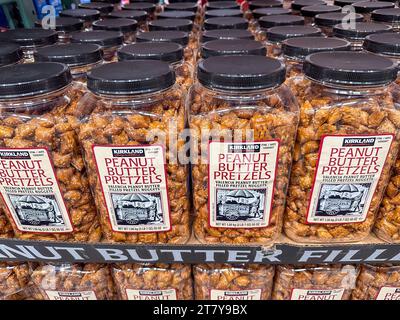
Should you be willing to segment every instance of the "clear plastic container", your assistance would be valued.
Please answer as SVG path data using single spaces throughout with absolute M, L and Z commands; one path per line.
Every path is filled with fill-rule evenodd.
M 176 264 L 120 264 L 112 266 L 112 271 L 115 284 L 120 300 L 193 300 L 193 285 L 191 267 L 190 265 Z
M 378 9 L 373 11 L 371 15 L 371 17 L 372 21 L 380 23 L 387 24 L 392 26 L 393 30 L 399 32 L 400 30 L 400 8 L 391 8 L 389 9 Z
M 328 5 L 324 4 L 325 5 L 317 5 L 305 6 L 301 8 L 301 15 L 306 18 L 305 19 L 305 24 L 309 24 L 314 25 L 315 19 L 314 19 L 316 15 L 326 13 L 330 13 L 341 12 L 342 8 L 339 6 L 332 5 Z
M 363 16 L 360 14 L 355 14 L 354 19 L 350 19 L 349 15 L 348 13 L 334 12 L 332 13 L 327 13 L 317 14 L 314 19 L 315 21 L 315 25 L 320 28 L 325 35 L 331 37 L 333 36 L 333 27 L 336 25 L 341 25 L 344 20 L 346 24 L 354 23 L 358 23 L 363 21 Z
M 83 9 L 96 10 L 100 12 L 101 17 L 105 17 L 114 10 L 114 6 L 112 3 L 102 2 L 98 2 L 94 1 L 94 2 L 85 3 L 81 3 L 77 6 L 81 9 Z
M 263 17 L 273 16 L 280 15 L 290 15 L 291 13 L 291 9 L 279 8 L 260 8 L 262 9 L 257 9 L 252 11 L 252 15 L 253 19 L 250 20 L 250 29 L 252 32 L 256 32 L 259 27 L 259 25 L 258 20 Z
M 312 301 L 337 300 L 349 300 L 353 289 L 355 286 L 359 270 L 357 266 L 349 265 L 306 265 L 302 266 L 284 265 L 280 265 L 276 267 L 276 273 L 274 287 L 272 295 L 272 300 L 308 300 Z
M 25 300 L 29 298 L 31 292 L 29 288 L 30 272 L 29 267 L 27 263 L 16 263 L 0 262 L 0 300 Z
M 280 26 L 304 25 L 304 18 L 300 16 L 285 14 L 287 15 L 276 15 L 264 16 L 260 18 L 257 22 L 257 27 L 254 33 L 257 40 L 263 42 L 267 41 L 267 30 L 270 28 Z
M 392 265 L 362 265 L 360 273 L 356 283 L 356 287 L 353 291 L 352 296 L 352 300 L 377 300 L 396 301 L 400 300 L 400 266 Z
M 125 10 L 129 10 L 144 11 L 147 13 L 148 17 L 149 20 L 153 20 L 155 18 L 155 14 L 157 9 L 157 5 L 153 3 L 149 2 L 134 2 L 132 3 L 131 3 L 123 5 L 122 9 Z
M 190 234 L 189 224 L 188 177 L 186 166 L 179 161 L 178 157 L 184 148 L 182 138 L 177 139 L 185 125 L 184 94 L 180 86 L 175 83 L 175 74 L 167 63 L 154 60 L 138 60 L 107 64 L 92 70 L 88 75 L 88 88 L 91 92 L 83 97 L 79 105 L 81 114 L 79 132 L 79 138 L 83 151 L 91 187 L 100 215 L 104 238 L 111 242 L 140 243 L 186 243 Z
M 298 106 L 292 94 L 285 85 L 281 85 L 285 79 L 285 66 L 277 60 L 260 56 L 226 56 L 212 57 L 199 62 L 197 73 L 198 82 L 191 88 L 187 103 L 190 127 L 192 131 L 192 143 L 194 148 L 192 171 L 194 206 L 196 217 L 194 223 L 195 234 L 202 243 L 227 243 L 246 244 L 251 243 L 270 244 L 280 234 L 293 149 L 298 118 Z M 244 149 L 243 156 L 232 157 L 232 154 L 240 152 L 240 148 Z M 267 165 L 259 167 L 261 161 Z
M 87 30 L 91 30 L 92 22 L 99 20 L 101 15 L 100 12 L 101 11 L 89 9 L 66 9 L 68 10 L 64 10 L 59 13 L 60 17 L 67 17 L 76 18 L 82 20 L 84 23 L 84 29 Z
M 291 4 L 292 14 L 300 15 L 301 11 L 302 8 L 304 7 L 316 5 L 326 5 L 326 2 L 322 0 L 294 0 Z
M 69 300 L 112 300 L 116 299 L 116 294 L 109 266 L 98 264 L 68 264 L 70 263 L 58 264 L 49 263 L 47 264 L 34 265 L 31 276 L 31 281 L 33 285 L 32 296 L 34 300 L 54 300 L 58 301 Z
M 22 62 L 23 60 L 23 53 L 21 48 L 18 44 L 10 42 L 3 42 L 5 43 L 1 43 L 0 50 L 0 67 L 8 66 L 18 64 Z
M 352 5 L 355 9 L 356 13 L 360 13 L 364 16 L 364 20 L 367 22 L 371 21 L 371 15 L 374 10 L 381 9 L 393 8 L 395 7 L 395 3 L 386 1 L 360 1 L 362 2 L 357 2 L 352 4 Z
M 213 18 L 209 18 L 204 21 L 204 25 L 203 26 L 204 30 L 229 29 L 236 29 L 247 30 L 249 27 L 249 23 L 247 19 L 239 17 L 215 17 Z
M 238 265 L 218 264 L 201 264 L 193 266 L 195 297 L 196 300 L 270 300 L 271 296 L 274 276 L 274 266 L 269 265 L 246 265 L 242 264 Z
M 148 23 L 149 17 L 147 12 L 142 10 L 124 10 L 120 11 L 115 11 L 111 12 L 108 16 L 108 18 L 119 19 L 129 19 L 134 20 L 137 22 L 139 31 L 143 32 L 148 31 Z
M 61 43 L 69 43 L 71 38 L 71 33 L 82 31 L 84 28 L 84 24 L 82 20 L 76 18 L 66 17 L 56 17 L 55 20 L 55 29 L 53 30 L 57 31 L 58 35 L 58 42 Z M 43 27 L 42 23 L 43 24 L 42 20 L 39 20 L 35 22 L 35 26 L 39 28 Z
M 132 19 L 126 19 L 120 18 L 122 19 L 114 19 L 98 20 L 93 23 L 93 30 L 99 30 L 112 31 L 121 32 L 124 37 L 124 43 L 128 44 L 136 42 L 136 36 L 138 25 L 136 21 Z
M 388 59 L 371 54 L 354 52 L 324 52 L 313 54 L 307 57 L 303 65 L 303 72 L 311 82 L 300 101 L 300 125 L 298 130 L 284 224 L 285 233 L 296 242 L 328 243 L 361 241 L 370 234 L 385 188 L 389 181 L 391 168 L 397 155 L 400 123 L 400 112 L 393 101 L 389 86 L 397 77 L 397 65 Z
M 200 58 L 206 59 L 212 56 L 233 55 L 255 55 L 266 56 L 266 50 L 265 46 L 261 43 L 257 41 L 253 40 L 240 39 L 238 40 L 217 40 L 209 41 L 203 44 L 201 48 L 201 53 Z
M 100 240 L 101 233 L 95 205 L 91 195 L 84 165 L 75 130 L 77 122 L 74 116 L 77 100 L 71 82 L 72 78 L 68 67 L 62 64 L 47 62 L 3 67 L 0 78 L 0 149 L 2 178 L 0 180 L 0 187 L 2 196 L 1 204 L 12 224 L 16 237 L 22 239 L 42 240 L 83 241 L 90 242 Z

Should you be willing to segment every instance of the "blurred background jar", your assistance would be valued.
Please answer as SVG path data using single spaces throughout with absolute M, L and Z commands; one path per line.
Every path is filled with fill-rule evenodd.
M 98 10 L 86 9 L 67 9 L 69 10 L 64 10 L 60 12 L 60 17 L 67 17 L 76 18 L 83 21 L 84 23 L 84 29 L 87 30 L 91 30 L 92 24 L 96 20 L 100 19 L 101 14 Z
M 155 17 L 156 10 L 157 6 L 155 4 L 148 2 L 134 2 L 127 4 L 123 5 L 122 10 L 127 10 L 144 11 L 146 12 L 150 21 L 154 19 Z
M 96 10 L 100 12 L 100 16 L 104 18 L 105 17 L 111 12 L 114 10 L 114 5 L 110 3 L 104 2 L 92 2 L 88 3 L 81 3 L 77 6 L 82 9 Z
M 356 12 L 361 14 L 364 16 L 364 20 L 367 22 L 371 21 L 371 15 L 374 10 L 380 9 L 393 8 L 395 7 L 395 3 L 391 2 L 381 1 L 360 1 L 362 2 L 357 2 L 352 4 L 352 7 L 354 7 Z
M 205 19 L 203 27 L 205 31 L 206 30 L 225 29 L 238 29 L 247 30 L 249 27 L 249 23 L 247 19 L 240 17 L 217 17 L 213 18 Z
M 299 16 L 295 15 L 273 15 L 269 16 L 264 16 L 259 19 L 257 23 L 259 28 L 255 32 L 255 36 L 258 41 L 266 41 L 267 37 L 267 30 L 270 28 L 280 26 L 303 25 L 304 25 L 304 17 Z
M 249 19 L 250 19 L 254 16 L 252 16 L 252 11 L 257 9 L 268 8 L 274 8 L 283 7 L 283 2 L 278 0 L 254 0 L 248 2 L 248 7 L 246 12 L 245 13 L 245 17 Z
M 315 19 L 314 19 L 316 15 L 324 13 L 330 13 L 339 12 L 343 9 L 341 7 L 333 5 L 313 5 L 311 6 L 306 6 L 301 8 L 301 15 L 306 18 L 305 19 L 305 24 L 307 24 L 314 25 Z
M 301 9 L 304 7 L 316 5 L 326 5 L 326 2 L 322 0 L 294 0 L 291 4 L 292 13 L 298 15 L 302 14 L 301 13 Z
M 277 8 L 262 8 L 260 9 L 256 9 L 252 11 L 253 17 L 250 21 L 250 29 L 252 32 L 256 32 L 257 28 L 259 28 L 259 22 L 258 24 L 259 19 L 266 16 L 283 15 L 290 15 L 291 13 L 291 9 Z
M 218 29 L 214 30 L 206 30 L 202 32 L 200 39 L 200 43 L 205 43 L 208 41 L 220 39 L 254 39 L 254 35 L 248 30 L 236 29 Z
M 334 12 L 332 13 L 324 13 L 316 15 L 314 19 L 315 25 L 320 28 L 325 35 L 329 36 L 333 36 L 333 28 L 335 25 L 342 24 L 343 21 L 347 22 L 345 23 L 362 22 L 364 17 L 360 14 L 355 14 L 355 16 L 350 19 L 349 15 L 348 13 Z
M 392 8 L 388 9 L 382 9 L 374 10 L 371 15 L 372 22 L 376 22 L 391 25 L 393 29 L 393 31 L 399 32 L 400 30 L 400 8 Z
M 14 43 L 10 43 L 6 42 L 0 44 L 0 67 L 1 67 L 22 63 L 23 59 L 23 52 L 21 48 L 18 44 Z
M 58 35 L 58 42 L 61 43 L 69 43 L 72 35 L 74 32 L 78 32 L 83 30 L 84 28 L 84 22 L 81 20 L 76 18 L 64 17 L 56 17 L 55 20 L 55 27 L 53 30 L 57 31 Z M 35 22 L 35 26 L 39 28 L 42 28 L 42 22 L 43 21 L 39 20 Z
M 122 19 L 114 19 L 98 20 L 93 23 L 93 30 L 97 30 L 114 31 L 122 33 L 124 37 L 124 43 L 129 44 L 135 42 L 138 25 L 136 21 L 132 19 L 126 19 L 120 18 Z
M 148 15 L 146 11 L 130 10 L 124 10 L 120 11 L 116 11 L 112 12 L 108 15 L 108 18 L 117 19 L 127 19 L 134 20 L 136 21 L 138 25 L 138 29 L 141 31 L 148 31 Z

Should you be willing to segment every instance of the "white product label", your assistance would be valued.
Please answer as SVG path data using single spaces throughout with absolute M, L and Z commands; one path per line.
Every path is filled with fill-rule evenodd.
M 112 228 L 115 232 L 165 232 L 171 229 L 166 176 L 163 147 L 154 145 L 150 146 L 119 147 L 117 146 L 93 146 L 93 150 L 97 166 L 98 173 Z
M 0 148 L 0 192 L 9 210 L 18 229 L 24 232 L 47 233 L 68 233 L 74 231 L 63 199 L 60 190 L 47 149 L 41 148 L 11 149 Z
M 400 300 L 400 287 L 382 287 L 379 292 L 376 298 L 376 300 Z
M 217 290 L 211 289 L 210 294 L 210 299 L 213 300 L 260 300 L 262 291 L 261 289 L 244 290 L 234 291 Z
M 392 142 L 394 136 L 386 134 L 369 136 L 365 135 L 353 136 L 326 136 L 322 138 L 320 152 L 308 210 L 307 223 L 313 223 L 335 224 L 342 223 L 352 223 L 365 221 L 368 211 Z
M 265 227 L 269 225 L 271 212 L 279 146 L 279 142 L 275 140 L 252 143 L 236 143 L 210 142 L 209 147 L 209 222 L 211 227 L 234 228 L 254 228 Z
M 292 291 L 291 300 L 341 300 L 343 296 L 345 290 L 343 289 L 322 290 L 306 289 L 293 289 Z
M 45 291 L 50 301 L 51 300 L 97 300 L 97 298 L 94 292 L 92 291 L 79 291 L 75 292 L 69 291 L 53 291 L 47 290 Z
M 157 290 L 140 290 L 126 289 L 128 300 L 177 300 L 177 296 L 176 291 L 175 289 Z

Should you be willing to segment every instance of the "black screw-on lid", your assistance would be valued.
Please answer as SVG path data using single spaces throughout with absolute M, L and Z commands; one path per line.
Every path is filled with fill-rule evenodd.
M 274 0 L 255 0 L 249 2 L 249 8 L 251 11 L 260 8 L 268 8 L 277 7 L 281 7 L 283 6 L 283 2 L 282 1 Z
M 193 23 L 191 20 L 187 19 L 163 19 L 159 20 L 154 20 L 149 22 L 149 31 L 166 30 L 171 30 L 189 32 L 193 29 Z
M 138 22 L 143 22 L 147 20 L 148 15 L 146 11 L 134 10 L 124 10 L 120 11 L 115 11 L 111 12 L 108 16 L 110 18 L 117 18 L 132 19 L 137 21 Z
M 16 63 L 22 59 L 23 58 L 23 54 L 21 49 L 19 45 L 15 43 L 1 43 L 0 46 L 0 66 L 3 66 L 12 64 Z
M 352 40 L 360 40 L 371 34 L 387 32 L 392 30 L 391 26 L 383 24 L 370 22 L 358 22 L 353 25 L 353 29 L 351 25 L 345 25 L 339 24 L 333 27 L 333 33 L 335 36 Z
M 255 19 L 259 19 L 264 16 L 281 15 L 287 15 L 291 14 L 291 10 L 290 9 L 280 8 L 259 8 L 261 9 L 256 9 L 252 11 L 252 13 Z
M 142 2 L 138 2 L 140 3 L 133 3 L 127 4 L 122 7 L 123 10 L 128 10 L 145 11 L 149 14 L 150 14 L 154 13 L 156 9 L 156 5 L 152 3 Z
M 71 43 L 90 43 L 99 45 L 103 48 L 115 47 L 122 45 L 124 40 L 122 32 L 113 31 L 97 30 L 93 31 L 81 32 L 73 34 L 71 38 Z
M 279 26 L 294 25 L 304 25 L 304 17 L 296 15 L 274 15 L 270 16 L 264 16 L 259 19 L 258 22 L 261 28 L 267 29 L 273 27 Z
M 397 64 L 389 59 L 371 53 L 355 52 L 323 52 L 313 54 L 306 57 L 303 66 L 303 71 L 307 77 L 325 84 L 352 86 L 375 86 L 388 84 L 396 79 L 397 75 Z
M 18 44 L 22 47 L 42 46 L 49 45 L 56 43 L 58 39 L 58 35 L 56 31 L 37 28 L 27 29 L 22 28 L 18 29 L 15 29 L 4 32 L 0 32 L 0 42 L 13 42 Z
M 130 32 L 135 32 L 137 29 L 137 23 L 135 20 L 131 19 L 126 19 L 120 18 L 122 19 L 113 19 L 99 20 L 94 22 L 93 25 L 93 30 L 101 30 L 114 31 L 118 31 L 123 33 Z
M 211 2 L 207 2 L 206 7 L 208 10 L 219 9 L 240 9 L 240 5 L 235 1 L 215 1 Z
M 0 74 L 0 99 L 9 99 L 34 96 L 56 91 L 66 86 L 71 83 L 72 77 L 68 66 L 59 63 L 47 62 L 43 62 L 39 63 L 20 64 L 16 65 L 2 67 Z
M 100 11 L 96 10 L 88 9 L 68 9 L 60 12 L 60 16 L 63 17 L 72 17 L 80 19 L 84 21 L 94 21 L 99 19 L 100 17 Z
M 374 11 L 373 11 L 371 16 L 372 20 L 379 22 L 383 22 L 392 23 L 396 22 L 396 23 L 400 21 L 400 8 L 391 8 L 389 9 L 378 9 Z
M 204 23 L 204 28 L 205 30 L 226 29 L 243 29 L 243 30 L 248 28 L 248 23 L 247 19 L 238 17 L 219 17 L 217 18 L 210 18 L 205 20 Z
M 353 19 L 348 18 L 353 16 L 351 15 L 350 17 L 348 13 L 335 12 L 333 13 L 325 13 L 319 14 L 315 16 L 315 22 L 317 26 L 332 27 L 338 24 L 342 24 L 343 19 L 347 19 L 346 20 L 347 23 L 352 22 L 362 22 L 364 17 L 360 14 L 355 14 Z
M 79 4 L 79 8 L 86 9 L 98 10 L 100 13 L 104 15 L 109 13 L 113 11 L 114 9 L 114 8 L 113 4 L 111 4 L 103 2 L 92 2 L 90 3 L 83 3 Z
M 179 11 L 173 10 L 175 11 L 169 11 L 161 12 L 158 16 L 159 19 L 188 19 L 192 21 L 194 21 L 196 14 L 190 11 Z
M 239 9 L 215 9 L 213 10 L 207 10 L 205 13 L 205 19 L 216 17 L 243 17 L 243 14 L 241 10 Z
M 285 76 L 286 70 L 284 64 L 278 60 L 261 56 L 243 56 L 219 56 L 201 60 L 198 65 L 197 76 L 200 83 L 209 88 L 223 90 L 245 91 L 265 89 L 271 88 L 281 84 L 285 81 Z
M 59 32 L 68 32 L 81 31 L 83 28 L 83 21 L 79 19 L 75 18 L 67 17 L 56 17 L 55 20 L 55 30 Z M 42 20 L 38 20 L 34 23 L 36 27 L 42 28 Z
M 79 66 L 96 63 L 101 61 L 103 56 L 102 51 L 100 46 L 95 44 L 72 43 L 70 44 L 58 44 L 41 48 L 36 51 L 35 56 L 35 62 L 54 62 L 63 63 L 69 66 Z
M 370 35 L 365 38 L 363 46 L 365 50 L 371 52 L 384 55 L 393 56 L 400 56 L 400 33 L 389 32 L 391 33 L 386 33 L 376 34 Z
M 355 8 L 355 9 L 357 13 L 370 13 L 376 9 L 393 8 L 395 7 L 395 3 L 390 2 L 378 1 L 363 1 L 361 2 L 357 2 L 351 5 Z
M 166 6 L 165 9 L 167 11 L 190 11 L 195 13 L 198 9 L 198 5 L 197 2 L 182 2 L 178 3 L 172 3 Z
M 285 40 L 282 44 L 282 48 L 283 54 L 287 57 L 291 59 L 300 60 L 304 60 L 307 55 L 318 52 L 333 51 L 347 51 L 351 49 L 351 43 L 343 39 L 335 38 L 330 38 L 320 37 L 317 42 L 314 37 L 302 37 L 300 38 L 293 38 Z
M 291 5 L 291 8 L 294 10 L 300 11 L 303 7 L 315 5 L 326 5 L 326 2 L 321 0 L 294 0 Z
M 351 5 L 357 2 L 360 2 L 360 0 L 335 0 L 334 2 L 334 6 L 335 5 L 343 7 L 349 5 Z
M 209 41 L 203 44 L 201 48 L 201 55 L 204 59 L 208 58 L 212 56 L 233 55 L 257 55 L 266 56 L 266 50 L 265 46 L 261 43 L 257 41 L 253 40 L 246 40 L 241 39 L 237 40 L 217 40 Z
M 339 12 L 343 9 L 339 6 L 333 5 L 311 5 L 313 6 L 308 6 L 301 8 L 301 14 L 306 17 L 314 17 L 318 14 L 325 13 Z
M 120 61 L 133 60 L 159 60 L 170 63 L 174 63 L 178 62 L 182 60 L 184 55 L 183 48 L 180 44 L 169 42 L 158 43 L 154 42 L 143 42 L 141 43 L 137 43 L 125 46 L 118 51 L 118 57 Z
M 126 61 L 111 63 L 92 69 L 87 76 L 87 86 L 89 90 L 97 94 L 114 95 L 124 96 L 125 95 L 133 95 L 157 92 L 171 87 L 175 82 L 175 74 L 167 62 L 152 60 L 138 60 L 134 61 Z
M 188 33 L 181 31 L 150 31 L 148 32 L 143 32 L 138 34 L 136 38 L 137 42 L 172 42 L 180 44 L 183 46 L 187 46 L 189 41 L 189 38 Z
M 204 31 L 202 35 L 202 43 L 203 43 L 214 40 L 221 39 L 231 40 L 236 39 L 246 39 L 253 40 L 254 38 L 253 34 L 248 30 L 236 29 L 215 29 L 217 30 L 212 30 Z
M 310 36 L 321 36 L 321 30 L 318 28 L 310 26 L 290 25 L 288 26 L 281 26 L 269 28 L 267 31 L 267 37 L 268 41 L 273 42 L 280 42 L 287 39 L 292 38 Z

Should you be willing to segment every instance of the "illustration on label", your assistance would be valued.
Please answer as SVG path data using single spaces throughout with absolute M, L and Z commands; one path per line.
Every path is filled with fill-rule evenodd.
M 92 291 L 81 291 L 77 292 L 63 291 L 53 291 L 47 290 L 45 291 L 50 301 L 51 300 L 97 300 L 97 298 L 94 292 Z
M 270 141 L 251 143 L 234 143 L 210 142 L 209 147 L 209 210 L 210 214 L 209 221 L 211 227 L 240 228 L 256 228 L 268 226 L 271 212 L 279 146 L 279 142 L 275 140 Z
M 400 300 L 400 287 L 382 287 L 379 292 L 376 298 L 376 300 Z
M 345 289 L 334 289 L 324 290 L 304 289 L 293 289 L 292 292 L 290 300 L 341 300 L 343 296 Z
M 140 290 L 126 289 L 128 300 L 177 300 L 177 296 L 176 291 L 175 289 L 155 290 Z
M 385 163 L 393 139 L 393 135 L 384 135 L 362 136 L 326 136 L 322 138 L 317 168 L 308 210 L 307 223 L 352 223 L 365 221 L 369 207 Z
M 50 158 L 47 149 L 41 148 L 29 148 L 25 149 L 0 149 L 0 192 L 9 211 L 19 231 L 42 233 L 68 233 L 73 231 L 73 229 L 67 209 L 63 200 Z
M 219 290 L 211 289 L 210 294 L 210 299 L 213 300 L 261 300 L 262 289 L 241 290 L 237 291 L 233 291 Z
M 119 232 L 157 232 L 168 231 L 171 229 L 166 175 L 163 148 L 160 146 L 147 146 L 122 147 L 112 146 L 93 146 L 94 155 L 96 160 L 98 173 L 111 224 L 113 230 Z

